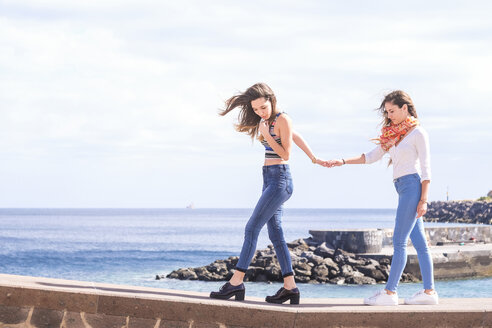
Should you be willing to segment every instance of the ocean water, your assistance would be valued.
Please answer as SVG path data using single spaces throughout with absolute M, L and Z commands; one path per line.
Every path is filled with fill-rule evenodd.
M 217 289 L 223 282 L 182 281 L 169 279 L 155 280 L 156 275 L 166 274 L 178 268 L 204 266 L 216 260 L 239 254 L 242 244 L 244 226 L 253 209 L 29 209 L 0 209 L 0 273 L 57 278 L 207 292 Z M 283 224 L 286 241 L 309 237 L 309 229 L 393 228 L 395 209 L 288 209 L 284 211 Z M 442 297 L 492 297 L 492 278 L 437 281 L 436 288 Z M 362 286 L 337 286 L 326 284 L 299 284 L 303 297 L 363 297 L 384 286 L 380 285 Z M 247 283 L 248 295 L 262 297 L 275 292 L 282 284 L 277 283 Z M 421 288 L 421 284 L 400 284 L 399 295 L 405 298 Z M 259 236 L 258 249 L 265 248 L 269 243 L 266 227 Z M 439 224 L 426 224 L 433 227 Z

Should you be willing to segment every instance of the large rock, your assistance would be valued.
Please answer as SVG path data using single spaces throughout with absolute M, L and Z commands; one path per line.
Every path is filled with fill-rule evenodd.
M 492 224 L 492 202 L 485 200 L 481 201 L 449 201 L 445 202 L 439 201 L 429 203 L 427 212 L 425 215 L 425 220 L 433 222 L 449 222 L 460 223 L 483 224 Z
M 325 265 L 324 264 L 314 267 L 312 271 L 313 277 L 319 279 L 319 278 L 323 278 L 326 280 L 328 280 L 329 276 L 329 268 Z
M 226 275 L 228 273 L 228 269 L 226 263 L 222 261 L 220 262 L 215 262 L 207 266 L 206 269 L 211 273 L 215 273 L 220 276 Z
M 354 271 L 352 267 L 349 265 L 345 264 L 341 266 L 341 275 L 344 277 L 349 277 L 353 275 Z
M 306 251 L 308 252 L 303 252 L 301 255 L 301 257 L 307 258 L 309 262 L 313 263 L 315 266 L 318 265 L 323 264 L 324 260 L 323 257 L 316 255 L 312 252 L 310 251 Z
M 335 251 L 335 250 L 327 246 L 326 242 L 323 242 L 322 244 L 317 247 L 314 251 L 314 254 L 320 256 L 324 258 L 333 258 Z
M 346 278 L 346 282 L 350 284 L 356 284 L 360 285 L 365 284 L 376 284 L 376 280 L 374 278 L 363 276 L 365 275 L 355 275 L 357 276 L 353 276 Z
M 360 272 L 365 275 L 365 276 L 374 278 L 377 281 L 382 281 L 386 279 L 385 274 L 374 265 L 372 264 L 368 264 L 370 265 L 360 266 L 356 266 L 355 268 Z
M 309 238 L 301 239 L 290 242 L 292 264 L 296 281 L 302 283 L 359 284 L 371 284 L 375 282 L 382 282 L 386 280 L 389 274 L 391 257 L 373 258 L 363 258 L 341 249 L 334 250 L 328 247 L 326 243 L 318 244 Z M 232 256 L 224 260 L 218 260 L 206 266 L 195 268 L 178 269 L 165 276 L 170 279 L 213 281 L 228 281 L 234 273 L 238 260 L 238 256 Z M 245 281 L 260 281 L 264 282 L 277 281 L 283 281 L 281 270 L 272 245 L 265 249 L 256 251 L 250 266 L 245 274 Z M 416 281 L 417 277 L 405 273 L 401 281 Z M 165 277 L 157 275 L 155 279 L 162 279 Z
M 333 259 L 335 259 L 333 260 L 339 264 L 347 263 L 346 262 L 350 259 L 355 258 L 355 254 L 343 250 L 339 248 L 335 251 Z
M 186 280 L 197 280 L 198 278 L 195 272 L 191 269 L 187 268 L 188 269 L 181 269 L 177 271 L 179 278 L 179 279 Z
M 268 279 L 268 281 L 283 281 L 282 274 L 280 267 L 275 265 L 271 265 L 265 269 L 265 273 Z
M 309 247 L 302 237 L 291 242 L 287 243 L 288 248 L 291 249 L 299 247 L 305 248 L 307 250 Z

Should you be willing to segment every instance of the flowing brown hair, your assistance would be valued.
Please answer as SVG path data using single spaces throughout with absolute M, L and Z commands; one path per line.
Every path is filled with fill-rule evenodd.
M 391 120 L 388 117 L 387 112 L 385 108 L 385 103 L 389 102 L 401 108 L 402 106 L 406 104 L 408 108 L 408 112 L 412 117 L 418 118 L 416 110 L 412 100 L 409 95 L 405 92 L 400 90 L 396 90 L 387 94 L 384 98 L 379 108 L 377 109 L 383 117 L 383 121 L 381 123 L 382 126 L 388 126 L 391 124 Z
M 223 116 L 225 115 L 237 107 L 239 107 L 240 111 L 238 117 L 238 122 L 235 126 L 236 130 L 248 134 L 253 139 L 258 136 L 258 129 L 261 118 L 254 111 L 250 102 L 262 97 L 271 102 L 272 112 L 268 122 L 272 123 L 277 113 L 276 103 L 277 104 L 276 96 L 270 87 L 264 83 L 256 83 L 245 91 L 228 99 L 225 103 L 225 109 L 220 111 L 219 115 Z

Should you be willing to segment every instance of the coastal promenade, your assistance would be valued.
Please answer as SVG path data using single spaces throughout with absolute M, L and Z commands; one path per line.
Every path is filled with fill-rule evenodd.
M 301 304 L 296 306 L 266 304 L 263 299 L 247 296 L 245 302 L 210 300 L 207 294 L 183 291 L 44 278 L 0 274 L 0 328 L 40 327 L 95 328 L 103 327 L 152 328 L 195 328 L 290 327 L 420 327 L 492 327 L 492 298 L 441 299 L 438 306 L 417 306 L 401 305 L 397 307 L 374 307 L 364 306 L 362 298 L 347 298 L 301 299 Z

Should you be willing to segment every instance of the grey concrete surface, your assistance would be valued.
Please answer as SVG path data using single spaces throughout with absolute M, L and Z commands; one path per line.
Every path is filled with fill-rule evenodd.
M 207 294 L 194 292 L 87 282 L 0 274 L 0 327 L 185 327 L 215 327 L 219 328 L 240 327 L 414 327 L 492 327 L 492 298 L 442 299 L 439 305 L 431 306 L 418 306 L 402 305 L 391 307 L 371 307 L 363 305 L 363 300 L 358 298 L 347 298 L 301 299 L 301 304 L 296 306 L 266 304 L 263 299 L 247 296 L 245 302 L 211 300 Z

